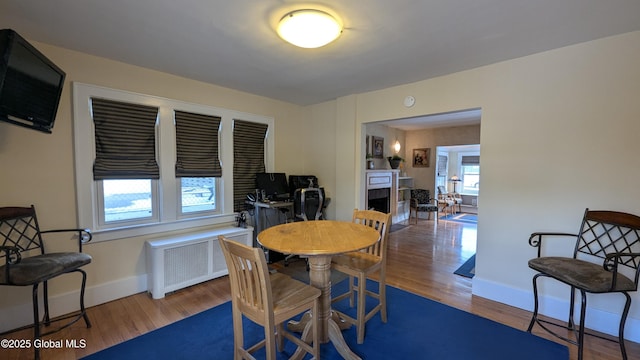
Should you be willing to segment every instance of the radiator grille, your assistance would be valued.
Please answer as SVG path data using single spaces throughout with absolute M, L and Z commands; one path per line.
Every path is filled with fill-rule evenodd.
M 207 275 L 208 271 L 208 242 L 203 242 L 174 248 L 166 249 L 164 259 L 164 286 L 169 286 L 177 284 L 196 278 Z

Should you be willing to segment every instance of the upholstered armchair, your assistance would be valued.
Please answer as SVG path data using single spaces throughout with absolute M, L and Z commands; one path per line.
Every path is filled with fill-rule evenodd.
M 436 213 L 435 217 L 437 222 L 438 218 L 438 200 L 430 198 L 430 191 L 425 189 L 411 189 L 410 192 L 411 197 L 410 202 L 409 223 L 411 223 L 412 216 L 414 217 L 417 225 L 418 212 L 428 212 L 429 219 L 431 219 L 431 213 L 434 212 Z

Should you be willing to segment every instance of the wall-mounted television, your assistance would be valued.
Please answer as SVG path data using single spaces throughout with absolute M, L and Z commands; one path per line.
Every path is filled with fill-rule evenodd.
M 12 29 L 1 29 L 0 34 L 0 120 L 47 133 L 51 133 L 54 123 L 65 78 L 65 73 Z

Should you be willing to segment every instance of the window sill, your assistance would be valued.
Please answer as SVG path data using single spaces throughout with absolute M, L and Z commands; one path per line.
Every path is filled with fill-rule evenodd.
M 192 230 L 207 227 L 213 227 L 235 223 L 235 213 L 231 214 L 226 214 L 209 216 L 189 219 L 185 219 L 169 222 L 149 224 L 130 226 L 118 228 L 91 230 L 93 237 L 92 241 L 86 245 L 99 242 L 124 239 L 136 237 L 145 236 L 168 232 L 182 232 L 186 230 Z

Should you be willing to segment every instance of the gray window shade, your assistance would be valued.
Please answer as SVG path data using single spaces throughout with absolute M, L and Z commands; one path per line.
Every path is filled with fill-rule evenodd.
M 244 203 L 247 194 L 255 192 L 255 174 L 261 172 L 265 172 L 265 167 L 264 158 L 265 150 L 264 146 L 268 125 L 240 120 L 234 120 L 233 136 L 234 144 L 234 170 L 233 174 L 234 188 L 234 211 L 240 211 L 245 208 Z
M 447 171 L 448 157 L 443 155 L 438 155 L 437 166 L 437 176 L 440 177 L 446 177 L 447 175 Z
M 159 108 L 103 99 L 92 98 L 92 112 L 95 129 L 95 136 L 96 156 L 93 169 L 95 180 L 112 179 L 159 179 L 159 169 L 156 161 L 155 138 L 155 127 Z
M 480 157 L 478 156 L 462 156 L 461 163 L 463 165 L 479 165 L 480 159 Z
M 222 177 L 222 172 L 218 151 L 218 136 L 221 118 L 216 116 L 204 115 L 180 111 L 175 111 L 176 143 L 176 163 L 175 167 L 176 177 Z

